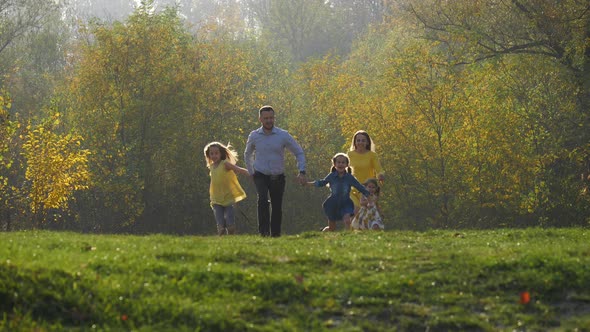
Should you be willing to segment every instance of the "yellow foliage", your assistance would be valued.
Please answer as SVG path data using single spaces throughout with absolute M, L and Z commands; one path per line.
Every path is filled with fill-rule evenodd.
M 89 150 L 80 148 L 81 136 L 71 134 L 59 135 L 48 128 L 42 126 L 33 127 L 26 135 L 23 147 L 23 154 L 26 159 L 27 165 L 25 176 L 30 185 L 30 190 L 28 194 L 31 209 L 33 213 L 42 213 L 50 209 L 64 209 L 68 207 L 68 202 L 71 198 L 74 191 L 88 188 L 89 175 L 87 163 L 89 154 Z M 60 115 L 55 115 L 54 121 L 58 119 Z

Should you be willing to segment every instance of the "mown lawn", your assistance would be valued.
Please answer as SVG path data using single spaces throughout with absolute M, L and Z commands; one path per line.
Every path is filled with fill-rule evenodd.
M 251 235 L 240 235 L 231 237 L 92 235 L 40 231 L 0 233 L 0 309 L 3 313 L 0 328 L 9 331 L 109 330 L 160 331 L 453 331 L 590 331 L 590 230 L 581 228 L 561 229 L 538 229 L 462 230 L 461 231 L 330 233 L 312 232 L 278 238 L 263 238 Z

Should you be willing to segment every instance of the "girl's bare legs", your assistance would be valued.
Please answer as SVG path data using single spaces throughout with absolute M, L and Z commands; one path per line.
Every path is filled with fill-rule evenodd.
M 336 230 L 336 222 L 334 221 L 328 221 L 328 226 L 324 227 L 322 231 L 325 232 L 330 231 L 332 232 Z
M 345 230 L 351 230 L 351 215 L 349 214 L 345 214 L 343 218 Z

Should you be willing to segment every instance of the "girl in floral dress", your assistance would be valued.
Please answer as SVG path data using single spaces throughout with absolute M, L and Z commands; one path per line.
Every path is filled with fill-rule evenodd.
M 382 214 L 378 203 L 380 188 L 376 179 L 370 177 L 364 184 L 365 188 L 369 191 L 370 195 L 367 197 L 361 197 L 360 202 L 360 208 L 358 212 L 355 216 L 352 222 L 352 228 L 360 230 L 384 230 L 384 226 L 382 218 Z

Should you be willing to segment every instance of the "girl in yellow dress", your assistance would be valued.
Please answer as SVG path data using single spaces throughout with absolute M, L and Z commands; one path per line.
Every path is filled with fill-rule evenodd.
M 352 169 L 352 174 L 356 177 L 359 182 L 364 183 L 371 178 L 377 178 L 382 185 L 385 178 L 385 173 L 380 163 L 377 155 L 374 151 L 374 145 L 368 133 L 363 130 L 358 130 L 353 136 L 350 151 L 347 153 L 350 160 L 350 165 Z M 360 193 L 353 189 L 351 192 L 351 198 L 355 206 L 355 215 L 360 207 Z
M 235 151 L 231 149 L 230 143 L 226 146 L 218 142 L 211 142 L 205 146 L 204 153 L 210 173 L 211 180 L 209 189 L 211 204 L 217 225 L 217 234 L 221 236 L 227 234 L 235 234 L 236 230 L 235 223 L 235 219 L 234 204 L 246 198 L 246 194 L 240 184 L 235 173 L 239 173 L 249 176 L 248 171 L 244 168 L 237 166 L 237 155 Z

